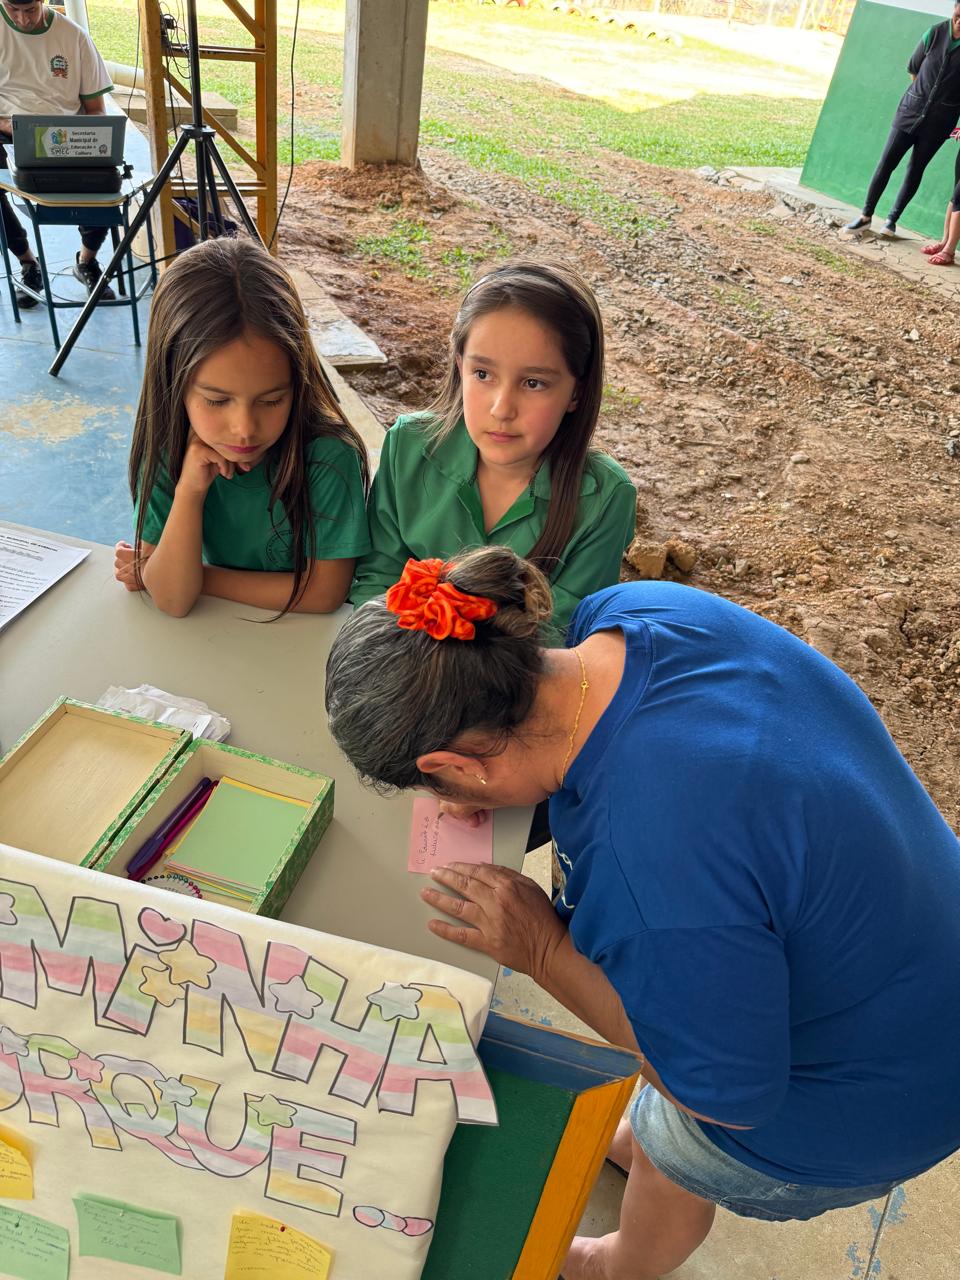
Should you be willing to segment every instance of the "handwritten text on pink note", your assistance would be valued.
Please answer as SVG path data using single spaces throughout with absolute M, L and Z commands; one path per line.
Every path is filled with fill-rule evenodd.
M 441 817 L 438 800 L 428 796 L 416 796 L 414 800 L 409 844 L 408 871 L 428 875 L 435 869 L 456 861 L 475 864 L 493 863 L 493 818 L 490 814 L 480 826 L 472 827 L 447 815 Z

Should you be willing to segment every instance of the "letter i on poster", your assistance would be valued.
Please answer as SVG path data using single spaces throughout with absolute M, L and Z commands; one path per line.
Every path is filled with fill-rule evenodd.
M 234 1214 L 232 1222 L 224 1280 L 328 1280 L 334 1254 L 317 1240 L 276 1220 L 254 1212 Z

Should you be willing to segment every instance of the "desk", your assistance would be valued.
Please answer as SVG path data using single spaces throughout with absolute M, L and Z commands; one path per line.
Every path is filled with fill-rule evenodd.
M 42 295 L 26 290 L 47 306 L 54 344 L 59 350 L 60 344 L 55 312 L 59 308 L 81 309 L 87 299 L 78 301 L 53 299 L 40 229 L 44 225 L 110 226 L 114 245 L 119 244 L 116 228 L 129 226 L 129 207 L 132 199 L 150 184 L 150 174 L 136 173 L 122 181 L 120 192 L 107 194 L 85 193 L 81 195 L 25 192 L 13 182 L 9 169 L 0 168 L 0 190 L 22 202 L 32 223 L 44 289 Z M 125 292 L 121 273 L 116 276 L 121 296 L 98 305 L 105 306 L 128 306 L 131 311 L 135 345 L 140 346 L 139 318 L 136 304 L 148 289 L 155 286 L 157 277 L 154 247 L 151 224 L 147 218 L 146 226 L 149 249 L 149 270 L 147 279 L 137 292 L 132 251 L 126 254 L 127 288 Z M 0 220 L 0 245 L 7 271 L 8 286 L 15 322 L 21 323 L 5 230 Z
M 111 683 L 131 687 L 146 682 L 176 693 L 202 698 L 232 721 L 231 743 L 329 774 L 336 779 L 334 819 L 283 912 L 283 918 L 305 926 L 450 963 L 493 979 L 498 968 L 490 958 L 436 938 L 425 926 L 433 912 L 417 896 L 424 880 L 405 871 L 411 800 L 408 794 L 385 799 L 362 786 L 329 735 L 323 703 L 324 663 L 335 634 L 350 610 L 327 616 L 290 615 L 277 622 L 263 623 L 269 614 L 244 606 L 202 596 L 187 619 L 174 619 L 159 612 L 147 597 L 125 591 L 113 578 L 113 548 L 62 537 L 61 541 L 92 548 L 89 557 L 0 633 L 0 740 L 5 751 L 61 693 L 94 703 Z M 494 828 L 496 862 L 520 869 L 532 813 L 527 809 L 497 811 Z

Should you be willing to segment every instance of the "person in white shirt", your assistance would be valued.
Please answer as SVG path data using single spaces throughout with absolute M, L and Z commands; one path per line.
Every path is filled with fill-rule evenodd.
M 0 169 L 7 164 L 3 141 L 11 139 L 13 114 L 105 114 L 104 95 L 113 88 L 106 67 L 88 32 L 39 0 L 0 0 Z M 24 308 L 36 306 L 42 282 L 39 264 L 29 245 L 26 232 L 13 211 L 6 194 L 0 192 L 0 209 L 9 249 L 22 263 L 22 283 L 34 293 L 17 290 L 18 305 Z M 82 245 L 76 257 L 73 273 L 91 292 L 102 274 L 96 255 L 107 235 L 107 227 L 79 227 Z M 109 286 L 100 297 L 109 300 L 115 296 Z

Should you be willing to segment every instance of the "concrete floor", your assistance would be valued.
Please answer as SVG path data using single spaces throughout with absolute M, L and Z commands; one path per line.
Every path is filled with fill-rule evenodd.
M 58 380 L 45 372 L 55 353 L 45 312 L 38 309 L 24 315 L 22 325 L 14 326 L 4 281 L 0 294 L 0 342 L 3 412 L 0 416 L 0 515 L 9 520 L 110 543 L 130 533 L 130 504 L 125 475 L 132 419 L 142 375 L 142 352 L 133 346 L 129 313 L 122 309 L 101 309 L 94 315 Z M 882 1202 L 837 1212 L 805 1224 L 772 1225 L 738 1218 L 721 1210 L 707 1243 L 673 1276 L 673 1280 L 951 1280 L 960 1277 L 960 1156 L 896 1192 L 885 1224 L 880 1221 Z M 548 1025 L 588 1033 L 567 1012 L 526 978 L 505 970 L 497 986 L 494 1008 Z M 623 1185 L 620 1176 L 605 1170 L 596 1185 L 580 1228 L 585 1235 L 601 1235 L 616 1228 Z M 73 231 L 49 228 L 44 237 L 53 270 L 66 270 L 77 245 Z M 550 875 L 546 849 L 530 854 L 525 870 L 546 887 Z M 79 286 L 63 277 L 56 291 L 80 296 Z M 61 312 L 66 333 L 71 313 Z M 915 244 L 901 251 L 918 255 Z M 890 253 L 887 242 L 875 252 Z M 145 331 L 146 303 L 140 313 Z
M 109 543 L 130 535 L 131 503 L 125 480 L 133 416 L 142 379 L 143 351 L 134 346 L 129 308 L 101 307 L 93 314 L 57 379 L 45 372 L 56 353 L 45 307 L 21 312 L 22 324 L 15 325 L 5 279 L 0 280 L 0 361 L 3 411 L 0 420 L 0 512 L 6 520 Z M 73 228 L 45 227 L 44 244 L 55 295 L 83 300 L 84 287 L 68 273 L 80 239 Z M 69 330 L 78 312 L 58 309 L 57 320 L 62 339 Z M 142 332 L 145 336 L 149 296 L 138 305 Z M 107 261 L 107 246 L 100 253 L 101 263 Z

